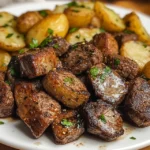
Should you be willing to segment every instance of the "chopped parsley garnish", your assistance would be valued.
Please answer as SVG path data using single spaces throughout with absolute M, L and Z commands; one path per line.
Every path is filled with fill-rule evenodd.
M 4 62 L 1 66 L 2 67 L 6 67 L 7 66 Z
M 129 137 L 131 138 L 129 139 L 136 140 L 136 138 L 132 136 L 133 137 Z
M 122 32 L 129 34 L 133 34 L 134 32 L 129 30 L 125 30 Z
M 100 120 L 104 123 L 106 123 L 107 122 L 105 116 L 103 114 L 99 116 L 99 120 Z
M 90 69 L 90 73 L 92 77 L 96 77 L 99 73 L 99 68 L 95 67 L 94 67 Z
M 30 44 L 30 48 L 37 48 L 38 46 L 38 40 L 37 40 L 33 38 L 32 39 L 32 40 Z
M 5 24 L 1 27 L 8 27 L 10 25 L 7 24 Z
M 54 32 L 52 29 L 48 28 L 48 33 L 49 35 L 53 35 L 53 31 Z
M 106 68 L 104 70 L 105 73 L 108 74 L 112 71 L 111 70 L 107 65 Z
M 48 45 L 48 43 L 52 42 L 52 38 L 50 36 L 46 38 L 45 38 L 40 45 L 41 49 L 42 48 Z
M 2 121 L 0 121 L 0 125 L 3 125 L 5 123 Z
M 0 15 L 0 19 L 1 18 L 4 16 Z
M 40 11 L 39 12 L 42 17 L 44 17 L 48 16 L 48 14 L 45 10 L 42 10 Z
M 107 32 L 102 28 L 100 28 L 100 32 L 102 33 Z
M 70 121 L 66 120 L 68 119 L 63 119 L 61 122 L 62 125 L 66 127 L 72 127 L 74 124 Z
M 12 76 L 15 76 L 16 74 L 15 70 L 13 69 L 15 68 L 10 68 L 10 72 Z
M 76 4 L 78 3 L 74 1 L 69 3 L 66 5 L 69 7 L 75 6 L 78 7 L 80 5 Z
M 148 45 L 144 43 L 143 45 L 145 49 L 147 46 Z
M 103 83 L 106 78 L 107 75 L 111 73 L 111 70 L 107 65 L 105 69 L 104 70 L 104 74 L 103 72 L 100 76 L 100 81 Z
M 59 46 L 58 44 L 54 44 L 53 47 L 54 48 L 56 49 L 60 47 Z
M 72 28 L 69 30 L 69 33 L 72 33 L 78 30 L 78 28 L 76 27 Z
M 77 48 L 78 47 L 77 44 L 75 44 L 71 46 L 73 49 Z
M 25 51 L 26 50 L 22 49 L 18 51 L 20 53 L 18 54 L 23 54 Z
M 114 65 L 117 66 L 120 64 L 120 59 L 115 59 L 114 61 Z
M 80 38 L 80 35 L 78 35 L 74 36 L 78 39 Z
M 8 80 L 6 80 L 5 83 L 9 85 L 12 83 Z
M 76 12 L 81 12 L 78 10 L 72 9 L 74 10 L 71 11 Z
M 66 83 L 72 84 L 74 80 L 73 78 L 67 77 L 64 79 L 65 84 Z
M 6 38 L 9 38 L 13 36 L 13 33 L 11 33 L 7 35 Z

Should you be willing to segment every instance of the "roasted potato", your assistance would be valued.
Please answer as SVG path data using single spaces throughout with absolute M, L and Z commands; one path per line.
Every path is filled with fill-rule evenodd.
M 1 71 L 5 72 L 7 69 L 7 67 L 11 59 L 11 57 L 9 53 L 2 50 L 0 50 L 0 71 Z
M 100 28 L 101 26 L 100 20 L 98 16 L 97 18 L 96 14 L 92 19 L 89 25 L 90 28 Z
M 150 46 L 148 46 L 141 42 L 137 41 L 131 41 L 124 43 L 121 48 L 120 51 L 120 52 L 122 56 L 130 58 L 132 60 L 133 60 L 139 65 L 140 71 L 142 71 L 146 63 L 150 61 Z
M 145 66 L 143 70 L 143 73 L 146 78 L 150 79 L 150 60 Z
M 70 27 L 85 27 L 89 25 L 94 15 L 94 11 L 86 8 L 76 7 L 70 7 L 66 9 L 65 10 L 64 12 L 68 19 Z
M 34 25 L 38 22 L 44 18 L 37 12 L 35 11 L 29 11 L 25 13 L 18 17 L 17 22 L 17 30 L 21 33 L 25 33 Z
M 78 42 L 88 41 L 92 40 L 93 36 L 96 34 L 100 33 L 101 32 L 99 28 L 81 28 L 76 31 L 72 33 L 68 33 L 67 37 L 66 35 L 66 39 L 70 44 L 74 44 Z
M 25 43 L 23 35 L 22 35 L 16 31 L 16 30 L 11 27 L 0 27 L 0 48 L 4 49 L 8 51 L 17 51 L 25 47 Z
M 71 73 L 67 71 L 61 70 L 60 69 L 58 70 L 50 71 L 45 77 L 43 80 L 43 86 L 46 91 L 51 95 L 55 97 L 57 100 L 61 102 L 66 106 L 70 108 L 76 108 L 83 104 L 87 102 L 89 98 L 89 94 L 86 88 L 82 82 L 74 75 Z
M 130 30 L 134 32 L 139 36 L 139 40 L 147 43 L 150 43 L 150 36 L 142 24 L 140 19 L 135 12 L 131 12 L 131 13 L 125 16 L 124 19 L 123 19 L 126 25 L 127 30 Z
M 5 26 L 3 27 L 10 26 L 15 27 L 16 25 L 16 17 L 13 15 L 7 12 L 0 12 L 0 26 Z
M 108 31 L 113 32 L 119 32 L 125 29 L 125 25 L 123 21 L 118 14 L 114 12 L 114 11 L 107 7 L 102 3 L 98 1 L 96 2 L 95 3 L 94 9 L 95 11 L 97 16 L 100 18 L 102 27 Z
M 65 37 L 67 33 L 69 28 L 69 24 L 67 18 L 64 14 L 55 14 L 48 16 L 32 27 L 27 33 L 26 40 L 27 40 L 27 44 L 31 44 L 29 43 L 31 42 L 33 38 L 37 40 L 39 44 L 49 35 L 48 30 L 49 29 L 51 29 L 53 31 L 53 35 L 56 36 L 56 35 L 58 36 Z

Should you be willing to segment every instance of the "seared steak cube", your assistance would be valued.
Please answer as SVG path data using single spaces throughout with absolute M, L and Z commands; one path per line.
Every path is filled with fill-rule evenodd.
M 35 78 L 39 76 L 45 75 L 46 74 L 51 70 L 57 66 L 58 60 L 56 56 L 53 48 L 44 48 L 40 49 L 36 49 L 32 51 L 29 51 L 23 55 L 19 58 L 20 68 L 21 73 L 22 77 Z
M 87 130 L 88 132 L 97 136 L 104 140 L 109 141 L 110 141 L 114 140 L 120 136 L 124 133 L 123 126 L 123 121 L 119 113 L 109 104 L 101 100 L 98 100 L 98 102 L 92 102 L 88 103 L 84 106 L 83 111 L 84 117 L 86 121 Z
M 61 107 L 60 106 L 52 97 L 48 96 L 45 92 L 41 91 L 39 92 L 34 92 L 27 97 L 26 98 L 22 103 L 19 103 L 18 107 L 17 112 L 19 116 L 30 129 L 32 133 L 36 138 L 40 137 L 47 128 L 54 120 L 61 111 Z
M 12 115 L 14 108 L 14 103 L 13 92 L 12 94 L 10 86 L 6 83 L 2 81 L 0 81 L 0 117 L 7 117 Z
M 99 51 L 96 47 L 89 43 L 85 43 L 85 44 L 78 43 L 78 44 L 73 45 L 65 55 L 63 55 L 62 60 L 61 58 L 62 62 L 64 68 L 69 70 L 75 74 L 80 74 L 88 70 L 92 66 L 102 62 L 103 60 L 103 56 L 100 50 Z
M 105 63 L 113 69 L 122 77 L 126 79 L 133 79 L 137 76 L 139 72 L 139 68 L 138 64 L 134 61 L 126 57 L 125 57 L 118 55 L 107 55 L 106 60 L 105 58 Z
M 122 101 L 128 90 L 128 89 L 125 83 L 121 78 L 118 73 L 117 73 L 108 67 L 103 64 L 99 64 L 97 65 L 92 67 L 89 72 L 89 77 L 94 89 L 97 96 L 103 100 L 113 105 L 117 105 L 122 102 Z
M 54 136 L 56 143 L 63 144 L 69 143 L 78 139 L 84 132 L 84 125 L 83 121 L 80 116 L 77 112 L 78 111 L 70 110 L 72 111 L 68 111 L 64 112 L 58 116 L 52 124 L 52 128 Z
M 44 77 L 43 82 L 43 86 L 46 91 L 55 98 L 66 106 L 73 109 L 78 107 L 82 105 L 88 101 L 90 95 L 83 83 L 74 75 L 70 72 L 60 69 L 51 71 Z
M 140 127 L 143 127 L 150 126 L 150 84 L 145 80 L 141 78 L 136 78 L 132 83 L 132 85 L 126 98 L 125 103 L 125 112 L 130 120 L 136 125 Z
M 118 54 L 118 46 L 117 42 L 114 37 L 110 34 L 105 32 L 106 33 L 101 33 L 94 36 L 92 42 L 94 45 L 95 46 L 100 50 L 102 51 L 103 55 L 105 55 Z

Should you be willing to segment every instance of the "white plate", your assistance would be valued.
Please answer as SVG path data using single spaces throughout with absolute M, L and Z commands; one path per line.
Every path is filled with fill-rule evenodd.
M 102 141 L 99 139 L 92 136 L 86 135 L 81 137 L 79 140 L 66 145 L 55 145 L 53 142 L 52 133 L 51 133 L 47 131 L 42 137 L 38 139 L 34 139 L 31 134 L 28 128 L 20 121 L 10 121 L 10 119 L 3 119 L 5 120 L 0 119 L 6 123 L 4 125 L 0 125 L 0 142 L 6 145 L 23 150 L 47 150 L 45 149 L 52 150 L 130 150 L 134 150 L 145 147 L 145 146 L 150 145 L 150 127 L 144 128 L 135 128 L 131 126 L 127 125 L 125 125 L 125 134 L 117 140 L 112 142 L 106 142 Z M 59 1 L 52 2 L 34 3 L 19 4 L 15 5 L 14 5 L 0 9 L 0 11 L 4 10 L 12 13 L 16 15 L 18 15 L 28 10 L 33 10 L 47 8 L 51 9 L 54 8 L 55 4 L 61 4 L 65 2 Z M 150 30 L 149 26 L 150 22 L 150 18 L 142 13 L 138 13 L 145 27 L 148 31 L 150 34 Z M 123 16 L 128 13 L 132 11 L 131 10 L 109 5 L 109 7 L 113 8 L 116 12 Z M 136 140 L 131 140 L 130 137 L 133 137 L 132 136 L 136 137 Z

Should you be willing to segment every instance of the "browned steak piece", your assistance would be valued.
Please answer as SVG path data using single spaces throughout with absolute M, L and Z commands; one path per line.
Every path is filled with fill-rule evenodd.
M 94 36 L 92 42 L 94 45 L 95 46 L 100 50 L 102 51 L 103 55 L 107 55 L 111 54 L 109 55 L 114 54 L 118 54 L 118 46 L 117 42 L 114 37 L 110 34 L 105 32 L 106 33 L 101 33 Z
M 125 101 L 125 112 L 130 120 L 136 125 L 140 127 L 143 127 L 150 126 L 150 84 L 145 80 L 141 78 L 136 78 L 133 82 Z
M 7 117 L 12 115 L 14 108 L 13 110 L 14 106 L 14 102 L 13 93 L 12 94 L 10 86 L 6 83 L 2 81 L 0 81 L 0 117 Z
M 60 37 L 50 37 L 52 36 L 48 37 L 41 43 L 41 47 L 53 47 L 56 54 L 56 56 L 60 57 L 61 56 L 68 51 L 70 45 L 64 38 Z
M 56 143 L 60 144 L 64 144 L 69 143 L 78 139 L 84 132 L 84 125 L 83 121 L 80 116 L 77 112 L 78 111 L 70 110 L 72 111 L 61 112 L 63 113 L 59 115 L 52 124 L 52 128 L 54 136 Z
M 45 92 L 41 91 L 39 92 L 34 92 L 27 97 L 22 103 L 19 103 L 18 107 L 17 112 L 19 116 L 30 129 L 32 133 L 36 138 L 40 137 L 47 128 L 54 120 L 61 111 L 61 107 L 60 106 L 52 97 L 48 96 Z
M 84 117 L 86 121 L 87 131 L 90 133 L 100 137 L 102 139 L 107 141 L 111 141 L 116 139 L 124 133 L 123 126 L 123 121 L 120 115 L 113 107 L 113 106 L 107 103 L 102 100 L 98 100 L 98 102 L 91 102 L 86 104 L 83 109 L 84 115 Z
M 5 77 L 5 73 L 0 71 L 0 81 L 4 81 Z
M 92 67 L 89 72 L 89 77 L 94 89 L 97 96 L 103 100 L 113 105 L 117 105 L 122 102 L 122 101 L 128 90 L 128 89 L 125 83 L 121 78 L 118 73 L 111 69 L 107 66 L 103 64 L 99 64 L 97 65 Z
M 134 61 L 126 57 L 125 57 L 118 55 L 107 55 L 106 60 L 105 58 L 105 63 L 113 69 L 122 77 L 126 79 L 133 79 L 137 76 L 139 72 L 139 68 L 138 64 Z
M 130 32 L 131 31 L 126 31 L 126 32 L 122 32 L 116 33 L 115 32 L 114 37 L 118 43 L 118 44 L 120 48 L 122 44 L 129 41 L 134 41 L 138 40 L 138 36 L 134 33 L 130 33 Z M 129 33 L 125 33 L 128 32 L 129 32 Z
M 35 80 L 33 81 L 19 81 L 15 83 L 14 90 L 14 95 L 17 106 L 18 106 L 32 94 L 37 91 L 37 92 L 41 90 L 42 89 L 42 85 L 40 81 L 41 80 Z
M 37 49 L 31 51 L 31 50 L 26 53 L 20 57 L 19 58 L 20 67 L 21 75 L 22 77 L 35 78 L 39 76 L 45 75 L 46 74 L 51 70 L 57 66 L 58 60 L 56 56 L 53 48 L 40 48 L 42 49 L 37 48 Z
M 90 95 L 83 83 L 74 75 L 70 72 L 60 69 L 51 71 L 44 77 L 43 82 L 43 86 L 46 91 L 55 98 L 66 106 L 70 108 L 76 108 L 82 105 L 88 101 Z
M 64 68 L 69 70 L 75 74 L 80 74 L 86 71 L 91 67 L 96 64 L 101 63 L 103 60 L 103 56 L 100 50 L 99 51 L 96 47 L 89 43 L 85 43 L 85 44 L 78 43 L 78 44 L 73 45 L 65 55 L 63 55 L 62 60 L 61 58 L 62 62 Z

